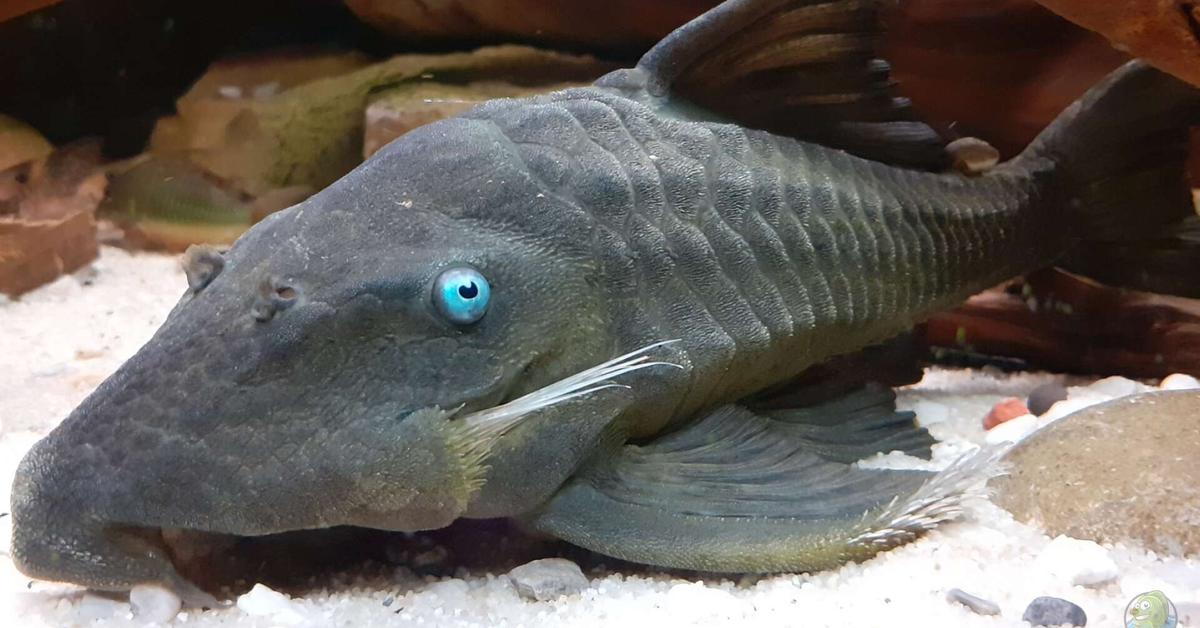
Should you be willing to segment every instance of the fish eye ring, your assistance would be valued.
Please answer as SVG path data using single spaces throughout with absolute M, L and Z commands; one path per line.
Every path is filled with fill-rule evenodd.
M 440 314 L 451 322 L 460 325 L 468 325 L 476 322 L 482 318 L 486 312 L 490 301 L 490 285 L 486 278 L 477 270 L 469 266 L 455 266 L 440 273 L 434 282 L 432 296 L 435 307 Z

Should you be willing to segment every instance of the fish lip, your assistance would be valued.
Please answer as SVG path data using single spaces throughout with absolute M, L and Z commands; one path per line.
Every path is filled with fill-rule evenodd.
M 168 570 L 164 576 L 165 581 L 157 583 L 171 590 L 189 607 L 218 609 L 230 606 L 231 602 L 220 600 L 186 576 L 191 565 L 183 556 L 184 538 L 192 540 L 223 538 L 235 541 L 237 537 L 199 530 L 190 530 L 128 525 L 116 523 L 104 526 L 102 534 L 109 537 L 118 537 L 135 538 L 160 552 Z M 167 530 L 174 530 L 177 535 L 173 538 L 168 536 Z

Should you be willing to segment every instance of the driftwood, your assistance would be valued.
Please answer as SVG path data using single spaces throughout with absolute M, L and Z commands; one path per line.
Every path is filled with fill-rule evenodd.
M 1192 0 L 1110 0 L 1106 2 L 1091 0 L 1038 0 L 1041 4 L 1075 23 L 1104 35 L 1116 46 L 1167 72 L 1200 86 L 1200 6 Z
M 1031 366 L 1060 371 L 1101 374 L 1118 374 L 1134 377 L 1159 377 L 1178 372 L 1200 375 L 1200 300 L 1113 288 L 1060 270 L 1044 270 L 973 297 L 958 309 L 936 315 L 923 325 L 917 336 L 937 354 L 939 349 L 978 355 L 1018 358 Z
M 582 48 L 629 54 L 639 54 L 675 28 L 717 4 L 721 0 L 611 0 L 604 2 L 581 0 L 446 0 L 435 2 L 420 0 L 343 0 L 362 21 L 403 42 L 528 42 L 560 46 L 573 49 Z

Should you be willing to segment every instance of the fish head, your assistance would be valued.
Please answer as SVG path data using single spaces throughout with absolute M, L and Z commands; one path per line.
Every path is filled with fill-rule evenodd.
M 19 467 L 13 493 L 14 561 L 28 575 L 116 591 L 151 582 L 189 591 L 174 569 L 164 531 L 249 535 L 349 524 L 395 530 L 443 528 L 463 513 L 481 481 L 489 446 L 513 419 L 494 410 L 596 362 L 613 348 L 586 244 L 590 235 L 580 230 L 514 231 L 514 203 L 555 211 L 536 183 L 506 170 L 512 155 L 481 124 L 448 120 L 407 136 L 319 194 L 254 226 L 226 252 L 194 251 L 187 257 L 189 288 L 151 340 L 25 456 Z

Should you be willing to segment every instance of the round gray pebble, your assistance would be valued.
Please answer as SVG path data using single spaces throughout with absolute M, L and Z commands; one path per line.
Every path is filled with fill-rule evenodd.
M 1038 416 L 1045 414 L 1054 403 L 1068 398 L 1068 392 L 1066 388 L 1060 384 L 1056 383 L 1047 383 L 1039 386 L 1032 390 L 1028 396 L 1026 406 L 1031 413 Z
M 575 563 L 561 558 L 547 558 L 533 561 L 515 568 L 507 574 L 522 598 L 538 601 L 554 600 L 561 596 L 577 594 L 590 586 L 590 582 Z
M 1035 626 L 1058 626 L 1065 625 L 1082 627 L 1087 625 L 1087 616 L 1083 609 L 1070 601 L 1055 597 L 1043 596 L 1033 600 L 1026 609 L 1022 617 L 1023 620 Z
M 947 600 L 959 603 L 965 606 L 972 611 L 981 615 L 1000 615 L 1000 607 L 994 602 L 975 596 L 957 588 L 954 588 L 947 591 Z

